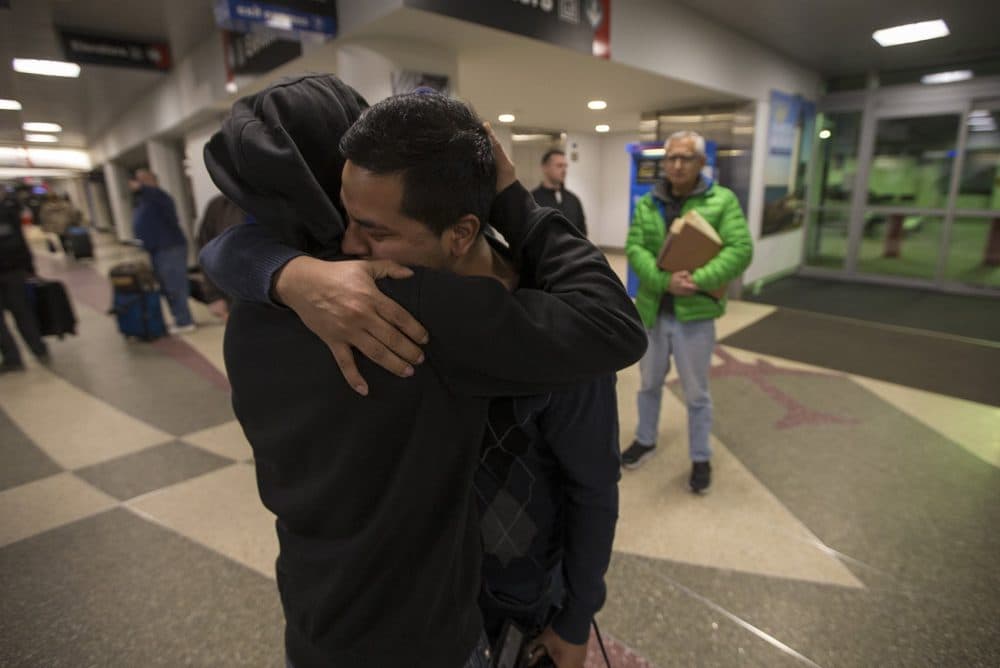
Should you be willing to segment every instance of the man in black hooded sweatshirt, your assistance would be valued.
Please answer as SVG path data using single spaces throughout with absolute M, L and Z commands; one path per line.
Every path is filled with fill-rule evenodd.
M 385 129 L 383 153 L 396 153 L 409 167 L 383 173 L 341 159 L 335 147 L 364 102 L 333 76 L 308 76 L 284 82 L 240 102 L 206 150 L 206 162 L 218 187 L 259 223 L 292 247 L 329 260 L 340 256 L 345 227 L 336 203 L 341 190 L 356 235 L 359 227 L 379 243 L 411 242 L 425 250 L 409 278 L 380 283 L 380 288 L 430 330 L 425 361 L 405 380 L 360 360 L 372 391 L 363 398 L 348 385 L 326 346 L 289 310 L 238 302 L 227 327 L 225 351 L 235 411 L 253 448 L 261 500 L 276 514 L 280 551 L 276 573 L 286 617 L 286 649 L 292 666 L 382 667 L 486 665 L 478 608 L 480 544 L 472 487 L 490 397 L 532 394 L 611 372 L 637 360 L 646 343 L 633 307 L 604 258 L 557 213 L 535 208 L 520 183 L 507 186 L 489 209 L 498 183 L 489 136 L 468 108 L 439 96 L 406 96 L 403 121 Z M 516 274 L 494 271 L 496 253 L 481 235 L 486 220 L 500 223 L 524 288 L 511 293 Z M 432 269 L 452 269 L 458 263 L 480 263 L 482 278 L 461 277 Z M 368 115 L 376 126 L 384 106 L 376 105 Z

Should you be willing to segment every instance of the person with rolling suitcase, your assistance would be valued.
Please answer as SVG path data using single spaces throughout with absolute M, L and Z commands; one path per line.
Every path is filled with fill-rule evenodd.
M 138 169 L 129 184 L 138 199 L 134 215 L 134 234 L 151 257 L 153 272 L 167 299 L 175 324 L 169 331 L 173 334 L 192 332 L 195 328 L 188 302 L 190 289 L 187 268 L 187 240 L 179 224 L 174 202 L 170 195 L 158 187 L 157 176 L 147 169 Z
M 32 256 L 23 235 L 19 218 L 20 208 L 16 200 L 5 196 L 0 205 L 0 354 L 2 358 L 0 365 L 0 374 L 16 371 L 21 371 L 25 368 L 20 351 L 5 322 L 4 311 L 10 311 L 25 342 L 39 361 L 47 362 L 49 358 L 48 348 L 42 339 L 37 320 L 28 303 L 25 286 L 27 277 L 34 274 Z

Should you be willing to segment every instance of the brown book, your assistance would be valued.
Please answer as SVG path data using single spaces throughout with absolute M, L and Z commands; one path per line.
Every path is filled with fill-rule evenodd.
M 660 269 L 671 272 L 686 270 L 692 272 L 706 264 L 721 251 L 722 241 L 717 232 L 697 211 L 689 211 L 682 217 L 675 219 L 671 226 L 658 258 L 657 264 Z M 717 289 L 706 292 L 717 299 L 722 299 L 728 286 L 724 285 Z

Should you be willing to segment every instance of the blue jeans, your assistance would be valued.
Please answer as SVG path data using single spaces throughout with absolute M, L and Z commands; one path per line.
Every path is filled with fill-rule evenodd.
M 176 326 L 184 326 L 189 325 L 193 322 L 188 303 L 189 293 L 189 287 L 187 271 L 187 245 L 181 245 L 157 250 L 151 254 L 152 265 L 157 278 L 161 285 L 162 291 L 166 297 Z
M 649 342 L 647 350 L 640 362 L 641 388 L 637 395 L 638 417 L 636 441 L 645 445 L 654 445 L 657 439 L 660 409 L 665 378 L 670 369 L 671 355 L 676 365 L 688 412 L 689 449 L 691 460 L 695 462 L 709 461 L 712 455 L 709 439 L 712 423 L 712 400 L 709 393 L 708 382 L 712 354 L 715 344 L 715 321 L 711 319 L 679 323 L 673 315 L 660 312 L 653 330 L 647 330 Z

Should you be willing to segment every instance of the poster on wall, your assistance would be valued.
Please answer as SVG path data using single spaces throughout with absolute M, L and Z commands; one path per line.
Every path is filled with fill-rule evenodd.
M 764 213 L 761 236 L 766 236 L 801 227 L 805 202 L 806 170 L 812 148 L 816 111 L 815 104 L 799 96 L 776 91 L 771 91 L 767 152 L 765 167 L 765 180 Z
M 406 6 L 472 22 L 482 25 L 533 38 L 603 58 L 610 58 L 610 38 L 611 0 L 478 0 L 474 2 L 467 0 L 405 0 Z

